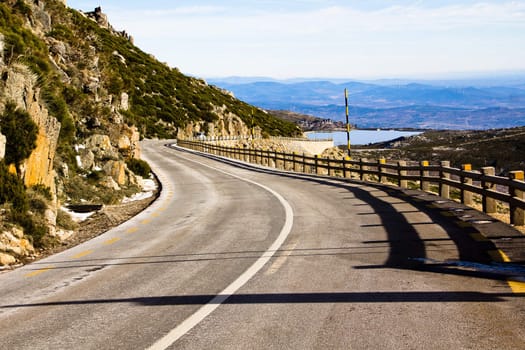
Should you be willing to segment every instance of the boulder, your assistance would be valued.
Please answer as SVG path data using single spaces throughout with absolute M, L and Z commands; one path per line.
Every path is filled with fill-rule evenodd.
M 111 139 L 117 140 L 117 145 L 119 150 L 125 157 L 132 158 L 140 158 L 140 134 L 135 126 L 130 127 L 125 124 L 122 124 L 112 130 L 111 135 Z
M 110 189 L 117 191 L 121 189 L 117 182 L 110 176 L 105 177 L 100 183 L 103 186 Z
M 80 163 L 79 166 L 84 169 L 86 170 L 90 170 L 94 167 L 95 161 L 95 156 L 91 150 L 87 149 L 80 149 L 79 152 Z
M 0 252 L 0 266 L 5 266 L 12 265 L 16 263 L 16 258 L 11 255 L 4 253 Z
M 86 149 L 87 149 L 94 153 L 95 159 L 104 160 L 110 159 L 111 160 L 118 160 L 118 153 L 115 149 L 111 144 L 111 140 L 109 136 L 99 134 L 95 134 L 86 139 L 85 143 Z
M 24 238 L 23 231 L 15 227 L 14 227 L 9 230 L 0 233 L 0 253 L 11 256 L 17 256 L 22 257 L 31 255 L 35 252 L 34 248 L 28 239 Z M 15 262 L 7 256 L 6 258 L 7 260 L 12 261 L 10 264 Z
M 128 181 L 128 178 L 126 172 L 127 168 L 125 163 L 122 161 L 118 161 L 110 160 L 103 166 L 103 170 L 107 175 L 112 177 L 119 186 L 126 185 Z
M 127 93 L 123 92 L 121 94 L 120 105 L 120 109 L 126 111 L 129 109 L 129 96 Z

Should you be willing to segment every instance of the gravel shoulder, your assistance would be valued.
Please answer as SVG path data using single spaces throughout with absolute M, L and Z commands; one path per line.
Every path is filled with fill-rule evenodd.
M 41 259 L 68 249 L 100 235 L 132 218 L 144 210 L 159 197 L 160 191 L 157 189 L 152 197 L 136 201 L 114 205 L 107 205 L 84 221 L 80 222 L 78 230 L 69 238 L 65 240 L 59 245 L 39 251 L 37 259 Z

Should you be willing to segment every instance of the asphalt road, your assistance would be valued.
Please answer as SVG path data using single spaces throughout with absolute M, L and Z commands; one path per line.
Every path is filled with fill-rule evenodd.
M 422 205 L 417 193 L 411 194 L 368 184 L 307 177 L 235 165 L 163 146 L 161 141 L 145 141 L 142 153 L 156 171 L 164 186 L 160 198 L 144 212 L 126 223 L 90 241 L 51 257 L 0 275 L 0 349 L 383 349 L 521 349 L 525 347 L 525 294 L 518 293 L 521 282 L 507 282 L 510 273 L 515 281 L 524 275 L 522 265 L 493 265 L 490 257 L 495 248 L 490 242 L 480 239 L 439 211 Z

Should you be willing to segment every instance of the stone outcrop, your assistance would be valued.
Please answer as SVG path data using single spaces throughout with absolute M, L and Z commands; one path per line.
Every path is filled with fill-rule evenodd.
M 85 140 L 85 147 L 93 153 L 96 160 L 118 160 L 118 153 L 112 146 L 110 137 L 107 135 L 96 134 L 91 136 Z
M 102 184 L 109 188 L 117 190 L 122 186 L 137 183 L 135 176 L 128 170 L 125 162 L 119 158 L 119 154 L 123 154 L 130 158 L 133 157 L 138 158 L 140 155 L 139 138 L 139 134 L 136 128 L 122 124 L 120 127 L 113 129 L 113 136 L 97 134 L 91 136 L 85 140 L 85 144 L 80 147 L 77 146 L 77 165 L 81 168 L 89 171 L 102 169 L 106 175 L 112 179 L 102 179 Z
M 103 13 L 101 7 L 96 7 L 94 11 L 86 13 L 87 16 L 97 22 L 98 25 L 103 28 L 107 29 L 111 29 L 111 27 L 109 23 L 107 15 Z
M 16 106 L 28 112 L 32 119 L 38 127 L 38 132 L 36 146 L 30 156 L 21 166 L 24 183 L 28 186 L 42 184 L 52 189 L 53 193 L 55 174 L 53 165 L 60 129 L 60 124 L 57 119 L 49 115 L 48 110 L 45 108 L 40 96 L 40 89 L 36 87 L 36 82 L 37 78 L 26 66 L 15 64 L 3 70 L 3 76 L 6 78 L 5 83 L 0 89 L 0 94 L 5 102 L 10 101 L 14 102 Z
M 212 123 L 194 122 L 190 122 L 183 128 L 179 130 L 178 137 L 183 138 L 187 138 L 192 137 L 199 133 L 204 132 L 206 136 L 211 138 L 225 136 L 245 136 L 252 135 L 256 138 L 261 137 L 261 129 L 257 126 L 252 129 L 247 125 L 243 121 L 239 116 L 231 112 L 227 112 L 227 107 L 223 105 L 224 106 L 214 106 L 213 113 L 218 116 L 218 120 Z
M 5 155 L 6 139 L 5 135 L 4 135 L 0 133 L 0 160 L 2 160 L 3 159 Z
M 11 265 L 17 262 L 19 259 L 31 256 L 35 253 L 35 249 L 28 239 L 25 238 L 23 231 L 16 227 L 9 228 L 11 229 L 0 231 L 0 266 L 5 265 Z

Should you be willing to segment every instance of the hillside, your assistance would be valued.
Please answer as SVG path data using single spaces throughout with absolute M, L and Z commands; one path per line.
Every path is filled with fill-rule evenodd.
M 485 166 L 495 166 L 497 174 L 505 175 L 511 170 L 525 170 L 525 127 L 518 128 L 485 130 L 481 131 L 428 131 L 419 135 L 371 145 L 354 147 L 356 157 L 377 159 L 381 157 L 418 161 L 425 160 L 436 162 L 443 160 L 451 161 L 451 165 L 458 168 L 463 164 L 472 164 L 473 168 L 478 169 Z
M 193 136 L 197 132 L 206 132 L 209 136 L 246 135 L 252 130 L 261 135 L 293 135 L 301 131 L 293 124 L 283 121 L 260 109 L 238 100 L 228 93 L 201 80 L 188 77 L 162 63 L 133 45 L 133 38 L 123 31 L 115 31 L 100 8 L 84 13 L 68 8 L 64 0 L 31 1 L 27 0 L 7 0 L 0 3 L 0 265 L 14 262 L 33 252 L 33 246 L 42 247 L 59 243 L 60 237 L 69 235 L 76 226 L 60 208 L 68 204 L 117 204 L 122 198 L 140 190 L 141 176 L 149 176 L 149 167 L 141 161 L 139 140 L 143 138 L 169 138 Z
M 279 118 L 293 123 L 300 127 L 302 131 L 329 131 L 346 130 L 346 124 L 340 121 L 334 121 L 330 119 L 326 119 L 318 118 L 313 116 L 289 111 L 276 110 L 271 111 L 271 113 Z

